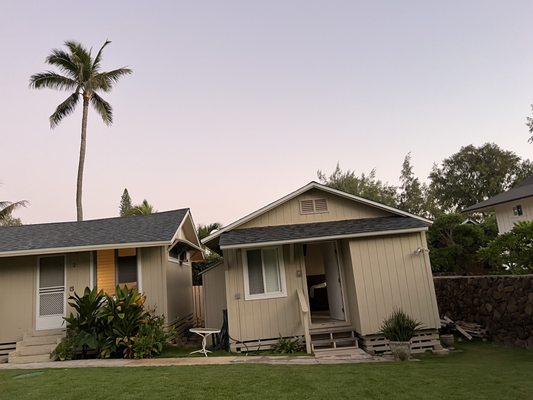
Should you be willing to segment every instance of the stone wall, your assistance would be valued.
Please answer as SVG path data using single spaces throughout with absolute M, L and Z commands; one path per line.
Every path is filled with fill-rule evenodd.
M 453 320 L 460 320 L 479 323 L 488 328 L 491 339 L 497 342 L 525 347 L 533 350 L 533 275 L 504 276 L 437 277 L 434 280 L 439 310 L 441 317 L 446 315 Z

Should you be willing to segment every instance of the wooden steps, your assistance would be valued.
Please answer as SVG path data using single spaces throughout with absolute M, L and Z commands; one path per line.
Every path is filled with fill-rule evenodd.
M 321 351 L 328 351 L 340 349 L 350 350 L 359 348 L 358 343 L 358 339 L 355 334 L 355 333 L 351 327 L 341 327 L 335 328 L 314 330 L 310 332 L 311 338 L 311 350 L 316 354 Z

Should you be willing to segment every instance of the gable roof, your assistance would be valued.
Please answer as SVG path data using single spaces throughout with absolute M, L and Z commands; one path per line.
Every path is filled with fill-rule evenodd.
M 188 208 L 140 216 L 120 217 L 73 222 L 48 223 L 7 227 L 0 227 L 0 257 L 21 255 L 84 251 L 108 248 L 143 247 L 162 245 L 171 245 L 176 238 L 176 234 L 186 218 L 190 213 Z
M 218 230 L 202 240 L 202 243 L 207 244 L 218 238 L 224 233 L 230 231 L 247 222 L 265 213 L 290 200 L 312 189 L 317 189 L 360 203 L 393 213 L 400 216 L 409 217 L 426 223 L 431 225 L 431 221 L 422 217 L 389 206 L 335 189 L 329 187 L 314 181 L 312 181 L 306 185 L 287 195 L 236 221 Z
M 479 203 L 464 209 L 462 212 L 468 212 L 486 210 L 491 210 L 494 206 L 512 201 L 514 201 L 533 196 L 533 176 L 531 176 L 525 180 L 517 186 L 497 195 Z
M 409 217 L 393 216 L 387 217 L 369 218 L 289 225 L 258 227 L 233 230 L 222 235 L 219 243 L 222 250 L 236 247 L 240 248 L 259 244 L 264 245 L 277 245 L 287 243 L 310 242 L 314 240 L 327 240 L 399 233 L 414 232 L 427 230 L 429 224 L 420 220 Z

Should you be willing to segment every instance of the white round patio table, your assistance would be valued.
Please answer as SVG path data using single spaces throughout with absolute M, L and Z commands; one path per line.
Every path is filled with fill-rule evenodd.
M 212 352 L 206 349 L 207 338 L 212 334 L 216 334 L 220 333 L 220 329 L 204 328 L 192 328 L 188 330 L 192 333 L 193 333 L 197 334 L 202 337 L 202 349 L 191 352 L 190 354 L 199 353 L 200 353 L 204 354 L 206 358 L 208 353 Z

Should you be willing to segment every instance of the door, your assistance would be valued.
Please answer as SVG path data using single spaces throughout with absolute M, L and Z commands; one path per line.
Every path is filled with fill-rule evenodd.
M 37 281 L 37 305 L 36 330 L 58 329 L 64 326 L 64 320 L 66 305 L 65 276 L 65 256 L 48 256 L 39 258 Z
M 335 242 L 322 243 L 323 249 L 324 265 L 327 287 L 327 294 L 329 306 L 329 310 L 330 318 L 340 320 L 345 320 L 345 314 L 341 279 L 337 255 L 336 244 Z

